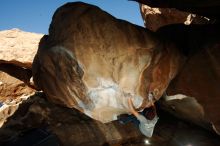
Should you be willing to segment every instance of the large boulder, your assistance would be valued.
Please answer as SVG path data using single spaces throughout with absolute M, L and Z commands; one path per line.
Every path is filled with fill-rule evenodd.
M 182 11 L 189 12 L 195 14 L 199 14 L 197 15 L 204 16 L 210 18 L 215 19 L 219 21 L 220 12 L 219 11 L 220 5 L 220 1 L 218 0 L 203 0 L 202 2 L 199 0 L 132 0 L 134 1 L 141 2 L 139 3 L 145 4 L 151 7 L 162 8 L 175 8 Z
M 220 129 L 219 115 L 220 111 L 218 107 L 220 93 L 218 89 L 220 84 L 219 75 L 220 77 L 219 68 L 219 46 L 220 30 L 218 25 L 210 24 L 211 23 L 215 23 L 216 20 L 211 20 L 207 18 L 196 15 L 190 19 L 191 26 L 187 26 L 176 24 L 177 23 L 187 23 L 186 18 L 192 14 L 167 6 L 172 3 L 166 1 L 154 1 L 152 4 L 150 0 L 144 1 L 140 0 L 141 4 L 141 11 L 146 27 L 153 30 L 158 30 L 159 35 L 175 43 L 187 60 L 177 77 L 171 83 L 168 88 L 166 97 L 160 101 L 160 107 L 170 112 L 178 117 L 195 123 L 207 129 L 213 129 L 219 133 Z M 184 5 L 188 5 L 185 9 L 186 11 L 190 9 L 189 5 L 195 5 L 191 12 L 199 10 L 198 7 L 206 7 L 198 1 L 185 1 L 177 0 L 186 3 L 182 4 L 177 7 L 176 3 L 173 7 L 179 8 Z M 209 3 L 210 5 L 210 9 L 203 9 L 204 14 L 214 14 L 209 16 L 216 19 L 215 15 L 219 12 L 214 9 L 211 9 L 213 7 L 218 8 L 220 3 L 212 1 L 204 1 L 204 3 Z M 209 25 L 192 25 L 195 24 L 204 24 L 206 23 Z M 164 5 L 160 5 L 160 3 L 164 2 Z M 143 5 L 145 4 L 149 4 L 151 6 Z M 151 8 L 156 6 L 158 8 Z M 164 25 L 173 24 L 169 26 Z
M 220 92 L 219 88 L 220 82 L 220 41 L 220 30 L 218 25 L 206 25 L 202 26 L 198 25 L 187 26 L 181 25 L 173 25 L 162 28 L 157 32 L 161 34 L 167 37 L 166 38 L 175 42 L 178 47 L 185 56 L 187 60 L 183 67 L 173 81 L 172 81 L 167 90 L 167 95 L 171 96 L 176 97 L 175 101 L 167 101 L 168 107 L 166 104 L 167 109 L 176 115 L 183 118 L 187 119 L 196 123 L 204 123 L 201 125 L 207 127 L 207 124 L 203 124 L 208 121 L 215 130 L 219 133 L 220 129 L 220 110 L 219 106 L 220 98 Z M 177 96 L 175 96 L 180 94 L 183 95 L 181 99 Z
M 33 77 L 36 87 L 47 95 L 48 99 L 56 103 L 69 107 L 78 109 L 93 118 L 105 122 L 113 121 L 120 114 L 130 112 L 127 103 L 128 98 L 132 98 L 135 108 L 139 110 L 152 105 L 148 97 L 151 93 L 154 97 L 153 102 L 159 99 L 166 89 L 171 79 L 175 76 L 181 61 L 179 53 L 175 46 L 168 42 L 164 42 L 158 38 L 155 34 L 148 30 L 137 26 L 122 20 L 117 19 L 97 7 L 83 3 L 78 2 L 76 3 L 68 3 L 57 9 L 53 17 L 49 30 L 49 36 L 44 36 L 41 40 L 40 45 L 33 64 Z
M 201 105 L 203 109 L 202 112 L 204 113 L 204 117 L 213 124 L 214 129 L 219 132 L 220 130 L 220 110 L 219 106 L 220 100 L 220 92 L 219 88 L 220 84 L 220 53 L 219 48 L 220 50 L 220 44 L 218 43 L 207 46 L 208 47 L 195 55 L 189 60 L 183 69 L 169 87 L 167 92 L 169 95 L 182 94 L 192 97 L 195 97 L 200 105 Z
M 31 68 L 32 63 L 35 55 L 36 54 L 39 42 L 43 35 L 44 34 L 39 34 L 27 32 L 22 31 L 18 29 L 10 29 L 12 30 L 8 30 L 0 31 L 0 64 L 4 63 L 8 63 L 15 64 L 15 65 L 27 68 Z
M 187 25 L 194 24 L 204 24 L 213 23 L 213 20 L 211 20 L 208 18 L 204 17 L 194 14 L 187 12 L 181 11 L 177 9 L 173 8 L 156 8 L 148 6 L 149 5 L 140 4 L 140 10 L 144 21 L 145 27 L 153 31 L 155 31 L 164 26 L 172 24 L 183 24 Z
M 38 48 L 39 42 L 43 35 L 34 33 L 26 32 L 22 31 L 18 29 L 11 29 L 13 30 L 8 30 L 0 31 L 0 71 L 1 71 L 5 72 L 29 85 L 30 85 L 30 79 L 32 76 L 32 70 L 31 72 L 32 64 L 33 60 Z
M 22 101 L 27 99 L 30 95 L 34 94 L 34 92 L 36 91 L 29 87 L 23 82 L 5 73 L 0 71 L 0 127 L 7 121 L 8 117 L 12 116 L 19 106 L 20 103 L 22 103 Z
M 32 76 L 32 72 L 31 70 L 34 57 L 37 51 L 38 45 L 40 40 L 43 35 L 34 33 L 26 32 L 22 31 L 18 29 L 8 30 L 0 31 L 0 128 L 10 115 L 11 116 L 16 111 L 20 103 L 35 92 L 33 88 L 30 83 L 30 79 Z
M 0 102 L 2 103 L 8 100 L 9 101 L 11 101 L 15 99 L 19 99 L 20 97 L 24 95 L 25 96 L 31 95 L 34 91 L 33 89 L 29 87 L 23 82 L 5 73 L 0 71 Z

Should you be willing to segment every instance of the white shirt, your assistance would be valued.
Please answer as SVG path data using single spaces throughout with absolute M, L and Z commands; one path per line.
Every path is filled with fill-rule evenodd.
M 148 137 L 152 137 L 153 131 L 156 124 L 159 118 L 156 116 L 155 116 L 153 120 L 149 120 L 144 117 L 143 115 L 139 114 L 137 117 L 138 120 L 140 121 L 139 128 L 142 134 Z

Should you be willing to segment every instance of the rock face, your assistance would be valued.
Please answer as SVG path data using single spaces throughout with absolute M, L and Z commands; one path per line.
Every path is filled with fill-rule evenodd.
M 7 118 L 11 116 L 17 109 L 19 105 L 22 101 L 26 99 L 36 91 L 29 87 L 25 84 L 25 83 L 3 72 L 0 71 L 0 111 L 0 128 L 7 120 Z
M 27 98 L 35 92 L 30 86 L 30 78 L 32 77 L 32 73 L 31 69 L 34 56 L 36 54 L 38 46 L 40 39 L 43 35 L 34 33 L 24 32 L 18 29 L 14 29 L 10 30 L 0 31 L 0 104 L 2 105 L 0 108 L 0 126 L 5 122 L 7 118 L 13 114 L 17 109 L 22 100 Z
M 0 72 L 0 102 L 2 102 L 2 103 L 8 100 L 11 101 L 15 99 L 19 99 L 20 97 L 24 95 L 25 96 L 30 95 L 35 91 L 29 87 L 23 82 L 3 72 Z
M 183 122 L 166 113 L 162 113 L 158 112 L 160 119 L 157 124 L 152 138 L 146 139 L 146 137 L 141 134 L 139 130 L 133 123 L 121 124 L 117 121 L 104 124 L 88 117 L 76 110 L 67 108 L 48 102 L 42 94 L 36 94 L 22 103 L 14 115 L 8 119 L 8 120 L 0 130 L 0 145 L 7 146 L 20 144 L 22 146 L 28 143 L 28 137 L 32 142 L 36 139 L 43 135 L 43 134 L 36 133 L 36 129 L 39 129 L 57 136 L 59 140 L 59 144 L 62 146 L 101 146 L 105 145 L 114 146 L 146 146 L 146 140 L 149 140 L 150 144 L 154 146 L 162 145 L 166 144 L 170 146 L 176 146 L 180 143 L 184 145 L 195 143 L 198 145 L 206 145 L 215 146 L 219 145 L 220 141 L 219 137 L 194 125 Z
M 3 63 L 8 63 L 15 64 L 15 65 L 27 68 L 31 68 L 32 63 L 35 55 L 37 51 L 38 45 L 40 40 L 43 35 L 41 34 L 39 34 L 27 32 L 22 31 L 18 29 L 14 29 L 10 30 L 0 31 L 0 64 Z
M 180 49 L 182 54 L 184 54 L 186 58 L 186 62 L 176 78 L 171 83 L 166 91 L 168 95 L 165 99 L 161 101 L 161 107 L 178 117 L 198 124 L 208 129 L 213 127 L 219 134 L 220 128 L 220 114 L 219 116 L 220 110 L 218 103 L 220 102 L 219 94 L 220 96 L 219 87 L 220 83 L 219 76 L 220 76 L 219 69 L 220 64 L 219 55 L 220 30 L 218 25 L 210 24 L 207 23 L 213 23 L 212 20 L 205 20 L 204 17 L 196 17 L 191 20 L 192 22 L 191 26 L 175 25 L 175 23 L 183 23 L 190 13 L 178 11 L 182 8 L 185 10 L 191 10 L 188 12 L 198 12 L 198 14 L 204 14 L 209 17 L 217 19 L 218 13 L 215 8 L 219 7 L 218 2 L 210 1 L 204 1 L 204 3 L 210 3 L 210 10 L 205 5 L 201 5 L 195 1 L 189 2 L 185 1 L 185 5 L 193 5 L 193 10 L 188 7 L 181 7 L 184 5 L 184 1 L 178 0 L 174 2 L 169 1 L 154 1 L 148 0 L 144 1 L 140 0 L 139 2 L 150 5 L 153 7 L 160 7 L 158 8 L 154 8 L 141 4 L 141 10 L 143 18 L 145 22 L 145 26 L 153 30 L 156 30 L 162 26 L 169 24 L 173 25 L 163 27 L 158 30 L 159 35 L 172 41 Z M 193 25 L 193 23 L 204 24 L 208 24 L 199 26 Z M 180 2 L 182 4 L 177 4 L 176 2 Z M 179 99 L 180 96 L 185 98 Z M 168 5 L 172 3 L 172 7 Z M 178 10 L 173 8 L 181 8 Z M 169 100 L 171 96 L 173 100 Z
M 159 30 L 155 33 L 114 18 L 96 7 L 81 3 L 70 3 L 63 6 L 56 11 L 51 24 L 49 36 L 43 36 L 33 66 L 34 81 L 37 87 L 45 92 L 46 96 L 38 93 L 27 99 L 35 91 L 26 85 L 32 75 L 30 53 L 25 56 L 30 59 L 25 61 L 15 55 L 8 59 L 11 54 L 2 55 L 4 59 L 0 63 L 0 69 L 8 73 L 0 72 L 0 101 L 5 103 L 0 105 L 0 145 L 16 145 L 23 140 L 28 141 L 27 135 L 37 129 L 47 130 L 57 136 L 61 145 L 84 145 L 100 145 L 145 145 L 149 142 L 153 145 L 177 145 L 181 144 L 188 145 L 193 142 L 199 145 L 219 145 L 220 141 L 219 137 L 192 124 L 188 124 L 177 119 L 159 109 L 158 114 L 160 118 L 156 126 L 153 137 L 148 141 L 132 123 L 123 125 L 116 121 L 105 124 L 93 119 L 107 122 L 115 119 L 118 114 L 129 112 L 127 108 L 127 99 L 131 97 L 137 109 L 141 103 L 143 108 L 149 104 L 147 97 L 151 91 L 156 101 L 166 89 L 167 93 L 165 107 L 178 117 L 192 120 L 196 123 L 200 122 L 205 127 L 210 126 L 210 122 L 215 129 L 219 131 L 219 92 L 218 87 L 220 80 L 219 65 L 220 35 L 219 26 L 214 25 L 202 27 L 189 26 L 189 28 L 172 26 Z M 179 52 L 183 54 L 187 61 L 179 71 L 180 57 Z M 76 108 L 81 111 L 60 106 L 54 103 Z M 178 70 L 180 74 L 169 84 Z M 175 43 L 180 52 L 171 44 L 167 40 Z M 80 112 L 83 112 L 94 119 L 87 117 Z M 53 103 L 49 102 L 46 98 L 50 99 Z M 8 75 L 15 76 L 18 80 Z M 26 53 L 26 49 L 22 54 Z
M 38 51 L 33 64 L 33 78 L 37 88 L 42 89 L 50 100 L 56 103 L 69 107 L 73 107 L 78 109 L 93 118 L 104 122 L 108 122 L 114 120 L 116 116 L 122 113 L 129 113 L 127 102 L 128 98 L 132 98 L 135 107 L 139 110 L 151 105 L 151 103 L 148 98 L 149 94 L 153 94 L 154 101 L 159 99 L 166 89 L 170 81 L 175 75 L 178 69 L 180 62 L 180 57 L 178 52 L 173 45 L 167 42 L 163 42 L 156 37 L 152 32 L 124 21 L 115 18 L 98 8 L 89 4 L 79 3 L 68 3 L 58 9 L 55 13 L 49 29 L 49 35 L 42 37 Z
M 200 105 L 200 107 L 196 105 L 199 109 L 201 116 L 197 120 L 205 119 L 213 124 L 214 129 L 220 131 L 220 110 L 219 106 L 220 100 L 220 92 L 219 88 L 220 82 L 220 66 L 219 62 L 220 54 L 219 49 L 220 51 L 220 30 L 218 25 L 190 26 L 178 25 L 166 26 L 157 32 L 164 36 L 168 39 L 175 43 L 181 51 L 188 58 L 186 62 L 183 67 L 175 78 L 168 87 L 167 94 L 170 95 L 182 94 L 190 97 L 194 97 Z M 182 108 L 182 110 L 188 112 L 188 118 L 192 117 L 196 117 L 195 113 L 191 112 L 191 108 Z M 180 109 L 182 107 L 187 106 L 187 104 L 178 104 L 182 106 L 176 107 Z M 186 114 L 177 114 L 177 115 L 186 117 Z M 172 106 L 176 106 L 173 102 Z
M 206 24 L 211 23 L 211 20 L 207 18 L 194 14 L 192 14 L 188 12 L 181 11 L 177 9 L 173 8 L 153 8 L 147 5 L 141 4 L 140 7 L 141 12 L 143 20 L 144 20 L 145 27 L 153 31 L 155 31 L 159 29 L 161 27 L 171 24 L 183 24 L 187 25 L 194 24 Z
M 215 43 L 217 44 L 208 45 L 206 49 L 202 50 L 197 54 L 192 57 L 187 63 L 183 69 L 177 77 L 172 83 L 169 88 L 168 91 L 169 94 L 172 95 L 179 93 L 193 97 L 195 97 L 197 100 L 202 106 L 203 107 L 206 119 L 210 120 L 216 130 L 220 131 L 220 110 L 219 106 L 220 100 L 220 92 L 219 88 L 220 84 L 220 53 L 219 51 L 220 47 L 220 43 Z
M 139 3 L 145 4 L 151 7 L 162 8 L 175 8 L 182 11 L 188 12 L 193 14 L 197 14 L 201 16 L 205 16 L 206 17 L 216 19 L 218 22 L 219 20 L 220 13 L 219 11 L 220 5 L 220 1 L 218 0 L 205 0 L 202 2 L 198 0 L 161 0 L 132 0 L 134 1 L 141 2 Z

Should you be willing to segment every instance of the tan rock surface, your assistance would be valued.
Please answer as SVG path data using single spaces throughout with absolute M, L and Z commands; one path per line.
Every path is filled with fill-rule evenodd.
M 0 31 L 0 63 L 5 62 L 9 62 L 23 67 L 30 68 L 35 54 L 36 54 L 38 46 L 40 39 L 43 35 L 44 34 L 39 34 L 27 32 L 22 31 L 18 29 L 10 29 L 12 30 L 8 30 Z
M 162 27 L 166 25 L 174 24 L 178 24 L 178 23 L 187 25 L 194 24 L 206 24 L 210 23 L 208 18 L 203 17 L 195 14 L 192 14 L 188 12 L 181 11 L 177 9 L 173 8 L 153 8 L 147 5 L 141 4 L 140 5 L 140 10 L 144 21 L 145 27 L 153 31 L 155 31 Z
M 11 101 L 15 99 L 19 99 L 21 96 L 26 95 L 30 95 L 35 92 L 34 91 L 34 90 L 29 87 L 23 82 L 5 73 L 0 71 L 0 102 Z
M 213 18 L 218 21 L 219 21 L 219 16 L 220 14 L 219 10 L 220 6 L 220 1 L 218 0 L 205 0 L 202 2 L 199 0 L 133 0 L 152 7 L 157 8 L 175 8 L 182 11 L 188 12 L 193 14 L 197 14 L 201 16 L 204 16 L 209 18 Z
M 28 97 L 36 91 L 29 87 L 28 86 L 29 82 L 32 75 L 31 69 L 34 56 L 36 53 L 40 39 L 44 35 L 35 33 L 25 32 L 18 29 L 8 30 L 0 31 L 0 102 L 4 105 L 0 109 L 0 127 L 6 120 L 6 119 L 14 113 L 24 98 Z
M 179 56 L 178 52 L 172 44 L 159 40 L 155 34 L 150 31 L 143 28 L 115 18 L 98 8 L 84 3 L 70 3 L 58 8 L 54 15 L 49 31 L 49 35 L 44 37 L 41 41 L 33 66 L 33 75 L 35 84 L 38 88 L 43 90 L 49 99 L 54 102 L 60 104 L 70 107 L 74 107 L 81 110 L 95 119 L 105 122 L 111 121 L 118 115 L 122 113 L 128 113 L 127 99 L 131 97 L 134 103 L 135 108 L 143 108 L 152 105 L 148 98 L 151 92 L 154 96 L 154 101 L 159 99 L 166 89 L 171 79 L 174 77 L 179 66 Z
M 22 103 L 22 101 L 27 99 L 30 95 L 34 94 L 35 90 L 34 90 L 29 87 L 23 82 L 5 73 L 0 71 L 0 102 L 2 106 L 0 106 L 0 127 L 6 122 L 7 118 L 14 114 L 14 113 L 17 109 L 18 108 L 20 103 Z

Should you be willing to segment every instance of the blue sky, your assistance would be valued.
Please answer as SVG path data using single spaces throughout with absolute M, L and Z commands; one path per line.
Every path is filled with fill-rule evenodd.
M 47 34 L 49 25 L 51 21 L 52 16 L 56 9 L 67 2 L 73 2 L 78 0 L 26 0 L 0 0 L 0 30 L 10 29 L 14 28 L 18 28 L 25 31 L 41 33 Z M 143 26 L 143 21 L 139 9 L 139 4 L 135 2 L 126 0 L 80 0 L 83 2 L 89 3 L 98 6 L 109 13 L 118 18 L 126 20 L 130 22 L 138 25 Z

